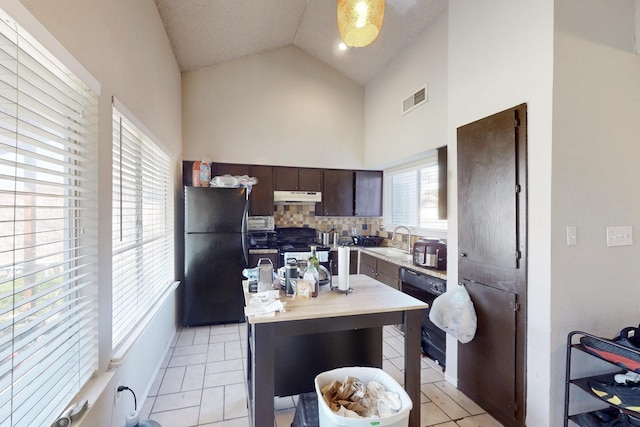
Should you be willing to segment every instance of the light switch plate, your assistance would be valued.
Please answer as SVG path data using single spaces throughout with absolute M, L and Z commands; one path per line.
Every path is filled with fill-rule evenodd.
M 577 245 L 577 231 L 576 226 L 567 226 L 566 232 L 567 246 L 570 246 Z
M 633 244 L 632 231 L 632 226 L 611 226 L 606 228 L 607 244 L 608 247 L 621 246 L 630 246 Z

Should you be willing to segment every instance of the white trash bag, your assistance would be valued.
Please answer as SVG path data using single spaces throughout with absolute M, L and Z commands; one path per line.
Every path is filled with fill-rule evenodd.
M 430 309 L 429 318 L 436 326 L 456 338 L 460 343 L 467 343 L 474 338 L 477 326 L 477 316 L 471 299 L 466 289 L 463 285 L 459 285 L 452 291 L 446 292 L 435 298 Z

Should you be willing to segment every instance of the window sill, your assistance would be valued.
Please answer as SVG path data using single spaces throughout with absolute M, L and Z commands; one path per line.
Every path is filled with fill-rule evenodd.
M 95 405 L 95 403 L 101 400 L 101 396 L 107 391 L 109 390 L 109 385 L 114 377 L 115 373 L 113 372 L 104 372 L 106 373 L 97 374 L 88 381 L 77 396 L 81 396 L 74 403 L 85 400 L 86 399 L 89 404 L 87 411 L 83 414 L 81 418 L 73 422 L 73 427 L 83 427 L 83 423 Z M 88 421 L 84 427 L 90 427 Z
M 154 309 L 149 312 L 138 326 L 121 346 L 118 350 L 113 353 L 111 360 L 109 364 L 109 369 L 116 369 L 122 365 L 128 354 L 131 350 L 134 344 L 143 333 L 148 326 L 169 297 L 176 289 L 180 283 L 179 281 L 174 281 L 167 289 L 154 305 Z

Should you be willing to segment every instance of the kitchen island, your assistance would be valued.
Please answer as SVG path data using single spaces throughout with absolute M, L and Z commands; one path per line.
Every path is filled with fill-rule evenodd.
M 413 403 L 409 421 L 409 426 L 418 427 L 420 423 L 420 311 L 428 307 L 425 303 L 364 275 L 350 275 L 350 285 L 354 292 L 346 295 L 322 289 L 317 298 L 307 300 L 282 298 L 286 303 L 286 313 L 278 313 L 273 317 L 248 317 L 247 376 L 247 394 L 250 420 L 254 427 L 274 427 L 274 398 L 276 375 L 287 375 L 287 372 L 276 372 L 276 358 L 289 358 L 291 364 L 296 364 L 296 354 L 283 354 L 276 348 L 279 337 L 301 336 L 357 330 L 374 330 L 386 325 L 403 324 L 405 332 L 404 342 L 405 352 L 404 386 Z M 379 343 L 375 353 L 380 356 L 382 349 L 382 333 L 377 335 Z M 341 351 L 341 348 L 326 348 L 326 357 L 330 358 L 333 353 Z M 245 292 L 245 301 L 249 300 L 251 294 Z M 330 368 L 342 367 L 338 364 Z

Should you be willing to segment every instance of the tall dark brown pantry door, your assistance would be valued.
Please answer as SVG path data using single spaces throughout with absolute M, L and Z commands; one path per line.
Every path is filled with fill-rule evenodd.
M 458 385 L 461 390 L 507 427 L 524 427 L 526 316 L 526 106 L 524 104 L 458 128 L 458 225 L 459 259 L 458 270 L 459 282 L 467 288 L 476 307 L 478 326 L 475 338 L 470 343 L 458 345 Z

